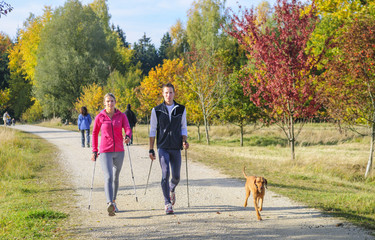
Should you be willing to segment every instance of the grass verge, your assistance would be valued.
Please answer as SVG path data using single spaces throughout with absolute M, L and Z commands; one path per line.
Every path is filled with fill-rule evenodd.
M 368 160 L 370 141 L 369 137 L 362 137 L 352 132 L 339 132 L 335 126 L 330 124 L 309 124 L 303 128 L 296 149 L 296 161 L 291 161 L 290 150 L 280 129 L 275 127 L 263 128 L 255 131 L 249 126 L 244 137 L 244 147 L 239 147 L 239 130 L 232 126 L 211 126 L 210 132 L 211 144 L 207 146 L 204 135 L 198 142 L 197 127 L 189 126 L 189 139 L 190 145 L 189 158 L 201 162 L 234 178 L 243 179 L 242 168 L 246 166 L 247 175 L 255 175 L 267 177 L 269 189 L 311 207 L 319 209 L 334 216 L 343 218 L 355 224 L 375 231 L 375 178 L 373 170 L 369 179 L 364 179 L 365 168 Z M 147 131 L 147 126 L 142 125 L 136 127 L 135 142 L 148 144 Z
M 0 239 L 64 239 L 71 234 L 64 227 L 69 215 L 67 210 L 71 205 L 72 201 L 73 191 L 68 184 L 61 176 L 62 172 L 57 162 L 57 151 L 55 147 L 44 140 L 33 135 L 16 131 L 10 128 L 0 127 L 0 235 Z

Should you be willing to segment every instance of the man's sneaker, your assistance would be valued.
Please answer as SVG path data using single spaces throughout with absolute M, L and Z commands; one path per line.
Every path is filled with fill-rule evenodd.
M 119 211 L 115 202 L 113 202 L 114 207 L 115 211 L 114 209 L 115 213 L 116 213 L 120 212 Z
M 110 216 L 115 216 L 115 208 L 114 204 L 110 202 L 111 203 L 108 203 L 107 209 L 109 217 Z
M 170 195 L 171 204 L 174 205 L 176 201 L 176 197 L 175 192 L 172 192 L 171 190 Z
M 169 204 L 165 205 L 165 208 L 166 214 L 173 214 L 174 213 L 173 209 L 172 204 Z

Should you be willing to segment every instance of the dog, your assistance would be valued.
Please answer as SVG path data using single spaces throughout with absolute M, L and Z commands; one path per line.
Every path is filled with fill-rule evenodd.
M 265 190 L 267 187 L 267 181 L 264 177 L 248 176 L 246 175 L 245 170 L 245 165 L 243 168 L 243 174 L 246 179 L 245 187 L 246 195 L 244 206 L 245 207 L 247 207 L 247 202 L 251 192 L 252 193 L 254 200 L 254 205 L 257 217 L 258 220 L 262 220 L 261 216 L 260 215 L 260 211 L 262 211 L 263 206 L 263 202 L 265 194 Z

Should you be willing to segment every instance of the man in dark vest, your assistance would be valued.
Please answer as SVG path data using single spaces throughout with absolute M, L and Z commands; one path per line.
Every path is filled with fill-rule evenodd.
M 174 86 L 169 83 L 162 86 L 162 91 L 164 102 L 152 109 L 150 124 L 150 145 L 149 156 L 152 161 L 156 159 L 154 149 L 155 135 L 157 140 L 157 146 L 159 159 L 162 171 L 162 178 L 161 185 L 164 197 L 166 214 L 173 214 L 173 206 L 176 200 L 175 189 L 180 180 L 181 160 L 181 149 L 188 149 L 189 145 L 187 141 L 187 133 L 186 110 L 184 106 L 179 104 L 174 101 L 175 91 Z M 170 175 L 172 175 L 171 181 L 169 181 Z

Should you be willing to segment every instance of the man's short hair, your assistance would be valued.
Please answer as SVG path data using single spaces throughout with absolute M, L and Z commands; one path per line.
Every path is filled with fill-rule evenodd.
M 166 83 L 168 84 L 163 84 L 162 87 L 163 90 L 165 87 L 172 88 L 173 90 L 173 92 L 175 92 L 175 88 L 174 87 L 171 83 Z

